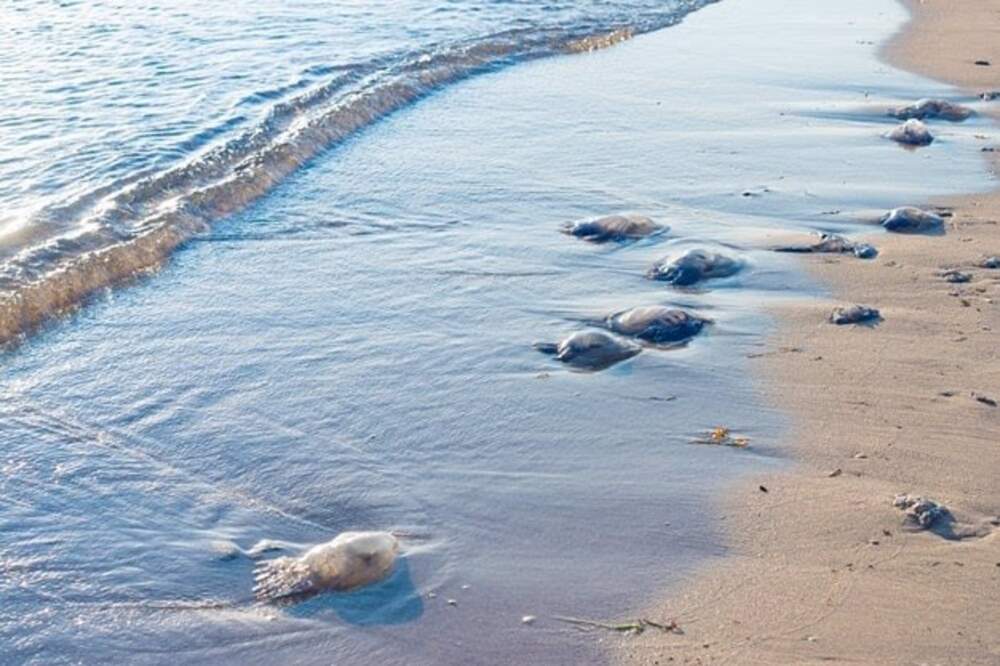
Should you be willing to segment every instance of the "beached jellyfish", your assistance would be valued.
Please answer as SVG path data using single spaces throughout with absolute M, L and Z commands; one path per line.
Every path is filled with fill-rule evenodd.
M 894 108 L 889 111 L 889 115 L 900 120 L 915 119 L 919 120 L 932 119 L 939 119 L 954 122 L 961 122 L 975 114 L 970 108 L 939 99 L 922 99 L 914 103 L 906 106 Z
M 680 286 L 689 286 L 707 279 L 727 277 L 735 274 L 742 268 L 743 264 L 740 260 L 723 254 L 702 249 L 692 249 L 677 257 L 663 259 L 656 263 L 646 274 L 648 278 Z
M 876 323 L 882 319 L 880 312 L 877 309 L 861 305 L 853 305 L 845 307 L 838 307 L 830 314 L 830 322 L 837 325 L 857 324 Z
M 868 259 L 878 256 L 878 250 L 872 245 L 865 243 L 855 243 L 839 235 L 822 233 L 816 243 L 782 246 L 773 249 L 777 252 L 798 253 L 825 253 L 840 254 L 845 253 L 854 254 L 857 258 Z
M 636 307 L 611 315 L 606 319 L 605 324 L 610 330 L 620 334 L 640 339 L 650 343 L 662 345 L 680 344 L 699 334 L 709 320 L 691 314 L 683 310 L 661 306 Z
M 629 214 L 625 215 L 613 215 L 587 220 L 580 220 L 572 223 L 568 223 L 561 228 L 564 233 L 589 241 L 597 243 L 612 241 L 623 241 L 641 238 L 665 231 L 666 227 L 656 224 L 650 218 L 640 215 Z
M 313 547 L 297 558 L 287 556 L 261 562 L 254 570 L 255 581 L 254 594 L 257 601 L 270 602 L 328 591 L 346 591 L 374 583 L 383 579 L 391 572 L 399 552 L 399 543 L 396 537 L 389 532 L 343 532 L 331 541 Z
M 918 119 L 910 119 L 886 133 L 884 136 L 898 143 L 909 146 L 926 146 L 931 144 L 934 140 L 933 136 L 926 125 Z
M 641 353 L 641 348 L 630 342 L 601 331 L 580 331 L 569 336 L 558 343 L 537 343 L 533 346 L 539 351 L 555 356 L 557 360 L 578 368 L 589 370 L 601 370 Z
M 943 218 L 934 213 L 914 207 L 901 207 L 889 211 L 880 218 L 879 222 L 886 230 L 898 233 L 930 233 L 942 231 L 944 226 Z
M 905 494 L 894 497 L 893 505 L 905 512 L 906 520 L 912 525 L 921 529 L 928 529 L 940 518 L 948 514 L 947 509 L 939 503 L 922 497 Z

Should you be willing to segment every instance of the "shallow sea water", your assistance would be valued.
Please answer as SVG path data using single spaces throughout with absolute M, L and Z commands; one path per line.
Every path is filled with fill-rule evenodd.
M 568 664 L 601 662 L 603 635 L 559 623 L 555 615 L 602 618 L 627 616 L 725 550 L 712 501 L 727 483 L 784 463 L 775 447 L 785 425 L 747 371 L 746 354 L 763 349 L 770 324 L 762 310 L 778 300 L 819 294 L 790 257 L 766 252 L 767 240 L 789 230 L 863 231 L 864 226 L 823 212 L 880 209 L 986 185 L 974 136 L 979 124 L 937 126 L 941 140 L 923 151 L 905 151 L 879 137 L 891 123 L 852 110 L 865 103 L 952 94 L 947 88 L 890 69 L 874 60 L 875 48 L 904 18 L 895 2 L 851 0 L 836 3 L 727 0 L 690 15 L 684 23 L 595 53 L 538 60 L 466 80 L 399 112 L 311 162 L 266 197 L 195 238 L 160 272 L 102 298 L 3 357 L 0 441 L 0 663 L 205 663 Z M 385 583 L 355 593 L 323 595 L 288 609 L 263 609 L 249 604 L 253 562 L 224 554 L 266 538 L 311 545 L 348 529 L 397 529 L 414 535 L 395 574 Z M 649 351 L 599 374 L 569 372 L 530 347 L 585 327 L 581 319 L 657 302 L 685 306 L 716 321 L 708 333 L 679 351 Z M 680 291 L 641 278 L 653 260 L 694 244 L 719 244 L 747 258 L 747 271 L 699 290 Z M 640 212 L 672 227 L 664 236 L 624 246 L 592 246 L 556 232 L 564 221 L 620 211 Z M 754 441 L 750 451 L 691 446 L 688 439 L 717 424 L 728 424 Z M 225 608 L 194 610 L 182 602 L 223 601 Z

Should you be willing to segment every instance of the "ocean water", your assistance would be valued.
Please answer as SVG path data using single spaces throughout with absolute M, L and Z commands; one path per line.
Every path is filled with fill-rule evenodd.
M 4 49 L 0 79 L 11 103 L 0 124 L 0 341 L 9 341 L 97 291 L 154 266 L 181 243 L 217 219 L 245 208 L 321 151 L 441 87 L 480 72 L 547 55 L 592 50 L 673 23 L 710 0 L 556 2 L 471 0 L 435 3 L 394 1 L 327 3 L 236 2 L 204 7 L 204 3 L 13 2 L 0 9 L 0 42 Z
M 988 185 L 978 159 L 979 123 L 933 126 L 940 139 L 926 150 L 906 151 L 879 137 L 891 125 L 873 106 L 955 92 L 878 63 L 874 50 L 905 18 L 893 1 L 725 0 L 686 14 L 706 3 L 384 2 L 151 6 L 20 2 L 0 9 L 0 76 L 15 106 L 0 122 L 0 190 L 8 332 L 42 328 L 0 357 L 0 663 L 600 664 L 615 637 L 561 623 L 555 617 L 626 618 L 725 550 L 713 501 L 727 483 L 752 482 L 753 472 L 784 464 L 777 446 L 786 418 L 766 402 L 745 356 L 765 348 L 769 304 L 821 294 L 790 257 L 766 249 L 789 231 L 869 232 L 861 213 Z M 251 603 L 253 561 L 238 552 L 264 539 L 309 546 L 349 529 L 393 529 L 409 534 L 401 563 L 389 581 L 351 594 L 326 594 L 284 609 Z M 644 353 L 601 373 L 570 372 L 530 347 L 586 327 L 585 320 L 629 307 L 658 303 L 681 305 L 714 320 L 708 332 L 683 349 Z M 748 262 L 741 275 L 694 290 L 674 290 L 641 277 L 652 261 L 694 245 L 723 248 Z M 592 246 L 557 233 L 563 222 L 622 210 L 646 214 L 672 228 L 663 236 L 623 246 Z M 690 446 L 689 439 L 720 423 L 750 436 L 750 450 Z M 50 314 L 87 296 L 86 307 L 52 320 Z M 140 272 L 126 287 L 103 290 Z

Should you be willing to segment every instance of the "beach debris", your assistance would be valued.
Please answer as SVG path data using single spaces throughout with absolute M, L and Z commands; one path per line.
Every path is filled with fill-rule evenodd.
M 646 277 L 653 280 L 661 281 L 680 286 L 689 286 L 706 279 L 727 277 L 735 274 L 743 267 L 743 263 L 738 259 L 719 253 L 701 249 L 691 249 L 677 257 L 660 259 L 647 273 Z
M 458 605 L 458 601 L 456 599 L 450 598 L 445 602 L 450 606 L 456 606 Z
M 759 197 L 766 193 L 770 193 L 772 191 L 767 187 L 763 187 L 755 190 L 753 189 L 744 190 L 741 194 L 741 196 L 746 198 Z
M 561 50 L 567 53 L 582 53 L 591 52 L 606 48 L 633 38 L 635 33 L 633 28 L 629 27 L 622 27 L 610 31 L 582 37 L 569 41 L 562 45 Z
M 868 259 L 875 258 L 878 254 L 878 250 L 872 245 L 865 243 L 854 243 L 843 237 L 835 234 L 822 233 L 816 243 L 809 244 L 782 246 L 774 248 L 775 252 L 796 253 L 830 253 L 835 254 L 850 253 L 861 259 Z
M 986 67 L 991 66 L 991 62 L 987 60 L 985 60 L 979 59 L 981 60 L 977 60 L 973 63 L 977 66 L 984 66 Z
M 927 126 L 919 120 L 915 119 L 909 119 L 883 135 L 884 137 L 901 144 L 909 146 L 926 146 L 931 144 L 935 140 Z
M 955 122 L 963 121 L 974 115 L 974 110 L 940 99 L 922 99 L 914 103 L 906 106 L 890 109 L 888 115 L 900 120 L 918 119 L 916 120 L 937 119 Z
M 998 402 L 992 398 L 988 396 L 974 392 L 973 391 L 972 396 L 976 401 L 991 407 L 998 407 Z
M 633 635 L 638 635 L 649 629 L 656 629 L 665 633 L 683 634 L 683 631 L 675 620 L 664 623 L 657 622 L 644 618 L 619 622 L 604 622 L 567 616 L 557 616 L 553 618 L 559 621 L 584 627 L 597 628 Z
M 650 218 L 640 215 L 627 214 L 623 215 L 611 215 L 594 219 L 582 220 L 567 224 L 562 227 L 562 232 L 594 243 L 632 240 L 667 231 L 668 228 L 655 223 Z
M 434 599 L 438 596 L 436 592 L 428 592 L 427 597 L 430 599 Z
M 665 345 L 682 343 L 698 335 L 709 320 L 691 314 L 683 310 L 660 306 L 632 308 L 609 316 L 605 322 L 606 327 L 616 333 L 640 339 L 654 344 Z
M 946 282 L 956 284 L 967 283 L 972 280 L 972 275 L 968 273 L 953 269 L 951 270 L 947 270 L 939 273 L 940 277 L 944 278 Z
M 633 343 L 601 331 L 580 331 L 572 334 L 558 343 L 535 343 L 534 348 L 543 353 L 554 355 L 557 360 L 577 368 L 596 371 L 605 369 L 619 362 L 641 353 L 641 347 Z
M 879 221 L 885 230 L 897 233 L 918 233 L 939 232 L 943 230 L 944 222 L 943 218 L 938 214 L 915 207 L 907 206 L 893 209 L 884 214 Z
M 882 318 L 879 310 L 867 306 L 859 305 L 853 305 L 845 307 L 838 307 L 830 315 L 830 322 L 837 325 L 874 323 L 880 321 Z
M 852 457 L 855 459 L 861 460 L 866 459 L 869 457 L 863 452 L 858 452 Z
M 537 619 L 537 617 L 533 615 L 526 615 L 521 618 L 521 623 L 527 625 L 531 625 L 535 623 Z
M 982 268 L 994 270 L 996 269 L 1000 269 L 1000 256 L 990 256 L 986 257 L 979 262 L 978 266 Z
M 286 556 L 259 563 L 254 571 L 254 596 L 259 602 L 272 602 L 303 597 L 326 591 L 341 591 L 355 589 L 384 579 L 393 568 L 400 548 L 398 540 L 390 532 L 344 532 L 331 541 L 313 547 L 299 557 Z
M 918 529 L 928 529 L 941 518 L 949 514 L 948 510 L 941 504 L 932 500 L 917 496 L 906 494 L 900 494 L 893 499 L 893 506 L 905 512 L 905 521 Z
M 806 350 L 800 347 L 796 347 L 782 346 L 776 350 L 761 352 L 755 352 L 746 354 L 746 358 L 754 359 L 759 358 L 781 354 L 790 353 L 801 353 Z
M 699 437 L 692 439 L 690 443 L 695 444 L 726 446 L 738 448 L 748 448 L 750 441 L 749 437 L 739 436 L 734 436 L 729 428 L 722 426 L 718 426 Z
M 829 478 L 834 478 L 838 477 L 842 475 L 843 471 L 841 468 L 838 468 L 827 474 L 828 479 Z
M 984 101 L 992 101 L 1000 98 L 1000 91 L 985 91 L 980 94 L 980 98 Z
M 763 485 L 759 485 L 759 491 L 764 493 L 768 493 L 769 491 L 767 487 Z
M 873 245 L 865 243 L 858 243 L 853 246 L 852 252 L 857 258 L 864 259 L 872 259 L 878 256 L 878 250 Z

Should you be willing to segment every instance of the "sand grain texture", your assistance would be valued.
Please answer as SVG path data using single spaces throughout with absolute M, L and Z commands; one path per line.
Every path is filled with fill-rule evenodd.
M 988 403 L 1000 397 L 1000 271 L 973 267 L 982 256 L 1000 254 L 1000 196 L 990 193 L 933 202 L 955 208 L 944 237 L 878 235 L 879 259 L 870 262 L 820 255 L 803 257 L 803 263 L 832 288 L 833 300 L 791 305 L 777 313 L 781 325 L 768 353 L 748 362 L 768 383 L 773 402 L 793 415 L 793 431 L 783 446 L 798 463 L 788 472 L 744 479 L 719 501 L 733 555 L 709 566 L 692 581 L 646 613 L 653 620 L 676 618 L 684 635 L 648 633 L 616 642 L 620 662 L 644 664 L 797 664 L 846 662 L 864 664 L 1000 664 L 1000 530 L 992 523 L 1000 512 L 1000 408 Z M 912 0 L 913 20 L 883 52 L 893 64 L 979 92 L 1000 89 L 1000 0 Z M 903 529 L 901 512 L 892 506 L 893 495 L 906 491 L 944 502 L 970 537 L 959 540 Z M 834 305 L 864 303 L 880 309 L 885 320 L 876 327 L 832 326 L 826 320 Z M 972 274 L 971 283 L 950 284 L 939 273 L 955 266 Z

